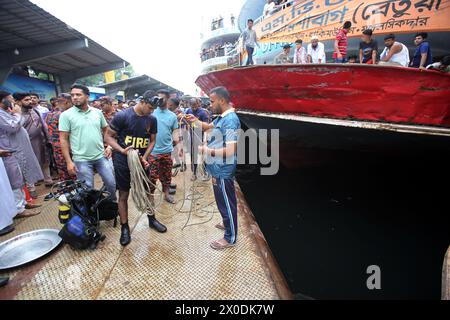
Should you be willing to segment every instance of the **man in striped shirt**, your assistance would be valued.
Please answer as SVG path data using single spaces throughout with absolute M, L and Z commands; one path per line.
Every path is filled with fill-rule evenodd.
M 350 21 L 346 21 L 343 26 L 343 27 L 338 33 L 335 40 L 333 58 L 335 63 L 344 63 L 346 62 L 346 58 L 348 42 L 347 34 L 350 29 L 352 25 Z

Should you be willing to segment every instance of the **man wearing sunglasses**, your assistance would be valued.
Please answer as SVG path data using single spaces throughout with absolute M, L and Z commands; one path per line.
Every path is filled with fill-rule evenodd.
M 115 173 L 117 190 L 119 190 L 119 199 L 118 203 L 121 226 L 121 230 L 120 245 L 125 246 L 131 242 L 131 236 L 128 221 L 128 200 L 131 181 L 127 155 L 130 149 L 138 150 L 142 158 L 142 164 L 146 170 L 149 166 L 147 159 L 156 144 L 157 120 L 152 114 L 157 106 L 158 98 L 153 97 L 152 92 L 147 91 L 137 105 L 131 108 L 122 111 L 114 117 L 105 135 L 105 142 L 113 148 L 113 161 Z M 155 214 L 149 209 L 147 213 L 150 227 L 160 232 L 164 232 L 167 229 L 155 219 Z

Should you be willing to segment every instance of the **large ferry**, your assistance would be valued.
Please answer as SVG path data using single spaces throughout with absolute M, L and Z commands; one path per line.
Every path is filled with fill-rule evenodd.
M 201 75 L 195 82 L 206 92 L 214 86 L 224 85 L 230 90 L 242 121 L 247 127 L 257 129 L 280 129 L 280 159 L 285 166 L 292 167 L 334 158 L 329 152 L 354 151 L 398 152 L 411 149 L 412 144 L 417 149 L 429 150 L 429 148 L 448 149 L 450 132 L 450 76 L 436 71 L 425 71 L 409 68 L 374 65 L 328 63 L 319 65 L 261 65 L 233 68 Z M 334 35 L 345 20 L 353 20 L 353 27 L 349 34 L 351 50 L 359 40 L 362 29 L 371 28 L 380 37 L 387 33 L 398 33 L 406 37 L 413 37 L 413 33 L 420 31 L 429 31 L 431 36 L 439 38 L 449 34 L 450 23 L 442 17 L 450 12 L 450 1 L 388 1 L 381 3 L 371 1 L 356 3 L 349 1 L 315 1 L 290 2 L 280 7 L 277 13 L 255 19 L 255 29 L 261 42 L 292 42 L 299 38 L 307 42 L 312 36 L 319 35 L 321 41 L 334 42 Z M 443 42 L 432 42 L 434 56 L 444 55 L 447 49 Z M 244 13 L 240 17 L 242 26 Z M 374 23 L 375 16 L 379 23 Z

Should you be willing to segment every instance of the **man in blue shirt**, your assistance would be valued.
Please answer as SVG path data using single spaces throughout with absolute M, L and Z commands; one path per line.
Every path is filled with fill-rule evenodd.
M 206 155 L 206 166 L 207 170 L 212 176 L 214 193 L 217 205 L 222 217 L 223 222 L 215 226 L 225 231 L 224 237 L 211 243 L 212 248 L 218 250 L 224 249 L 235 245 L 237 237 L 238 224 L 237 219 L 237 203 L 234 184 L 234 178 L 237 162 L 237 153 L 238 132 L 240 128 L 240 123 L 239 118 L 230 104 L 230 96 L 225 87 L 218 87 L 211 90 L 210 95 L 212 108 L 214 113 L 221 115 L 211 123 L 201 122 L 193 114 L 186 117 L 189 122 L 198 124 L 204 130 L 212 130 L 208 140 L 208 146 L 199 146 L 199 152 Z
M 425 70 L 427 66 L 431 64 L 432 62 L 432 56 L 430 46 L 428 41 L 426 40 L 428 35 L 424 32 L 416 34 L 414 42 L 417 47 L 413 59 L 411 63 L 411 67 L 416 68 L 423 69 Z
M 196 156 L 198 153 L 198 147 L 202 145 L 203 141 L 203 132 L 200 130 L 196 130 L 191 126 L 189 129 L 189 135 L 190 141 L 189 146 L 191 161 L 191 167 L 193 174 L 191 178 L 192 181 L 195 181 L 197 177 L 197 168 L 198 166 Z M 192 98 L 190 101 L 190 108 L 185 113 L 195 116 L 199 121 L 209 123 L 209 115 L 206 110 L 201 107 L 201 100 L 197 98 Z
M 155 190 L 154 186 L 158 177 L 161 182 L 166 201 L 173 204 L 175 203 L 174 197 L 170 193 L 173 163 L 172 158 L 172 152 L 174 148 L 179 142 L 178 134 L 173 132 L 179 128 L 177 116 L 167 108 L 167 103 L 170 97 L 169 91 L 165 90 L 159 90 L 158 95 L 163 101 L 162 105 L 153 112 L 153 116 L 157 119 L 157 124 L 158 132 L 156 138 L 156 143 L 149 157 L 150 170 L 151 192 L 153 194 Z M 183 148 L 180 148 L 179 153 L 180 157 L 182 157 Z

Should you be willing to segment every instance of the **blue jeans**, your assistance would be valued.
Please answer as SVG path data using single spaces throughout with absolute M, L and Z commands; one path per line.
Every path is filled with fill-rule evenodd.
M 107 191 L 111 194 L 111 198 L 113 201 L 117 201 L 116 192 L 116 185 L 114 173 L 113 169 L 109 160 L 104 157 L 98 160 L 90 161 L 74 161 L 75 165 L 77 169 L 77 179 L 84 181 L 89 188 L 94 188 L 94 169 L 98 172 L 102 179 Z
M 335 58 L 334 61 L 334 63 L 345 63 L 346 62 L 346 58 L 338 59 L 340 58 Z
M 246 45 L 246 50 L 248 54 L 248 56 L 246 66 L 250 65 L 254 65 L 253 58 L 254 48 L 247 46 Z

